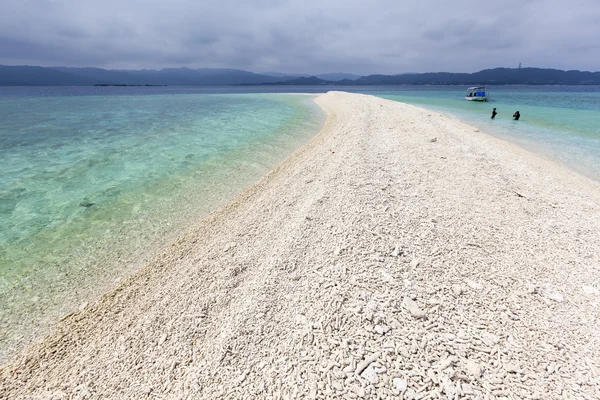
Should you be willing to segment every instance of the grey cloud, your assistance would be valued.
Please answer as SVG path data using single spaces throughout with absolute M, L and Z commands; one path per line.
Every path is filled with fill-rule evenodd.
M 90 38 L 91 36 L 89 33 L 82 29 L 77 27 L 63 26 L 65 27 L 60 27 L 56 30 L 56 34 L 61 37 L 68 40 L 70 39 L 72 40 L 84 38 Z
M 201 46 L 206 46 L 216 44 L 219 40 L 218 36 L 209 34 L 200 34 L 198 35 L 193 35 L 183 40 L 183 43 L 192 47 Z
M 509 0 L 490 2 L 471 0 L 438 1 L 428 0 L 372 0 L 368 2 L 355 0 L 308 0 L 291 2 L 280 0 L 251 0 L 244 2 L 233 0 L 109 0 L 99 1 L 53 0 L 0 0 L 0 64 L 27 63 L 45 65 L 89 65 L 112 68 L 213 67 L 243 68 L 257 71 L 274 70 L 312 73 L 342 71 L 364 74 L 415 71 L 469 71 L 498 66 L 515 66 L 520 62 L 532 66 L 599 70 L 600 58 L 598 48 L 600 5 L 596 0 Z

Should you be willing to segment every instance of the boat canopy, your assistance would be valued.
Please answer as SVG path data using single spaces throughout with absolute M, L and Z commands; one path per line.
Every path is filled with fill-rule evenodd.
M 478 86 L 476 87 L 472 87 L 468 88 L 466 92 L 468 97 L 487 97 L 486 90 L 487 92 L 486 87 L 482 86 Z

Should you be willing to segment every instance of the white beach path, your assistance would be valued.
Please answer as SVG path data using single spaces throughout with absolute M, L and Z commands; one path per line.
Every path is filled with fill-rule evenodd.
M 438 113 L 366 95 L 331 92 L 316 98 L 329 115 L 324 131 L 233 202 L 203 222 L 114 291 L 64 319 L 50 336 L 27 350 L 0 371 L 0 399 L 146 399 L 287 398 L 454 399 L 600 399 L 600 185 Z

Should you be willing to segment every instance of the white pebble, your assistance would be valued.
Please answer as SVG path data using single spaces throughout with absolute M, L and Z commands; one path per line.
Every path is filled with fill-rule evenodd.
M 404 298 L 403 302 L 404 306 L 414 318 L 424 318 L 426 317 L 426 313 L 422 310 L 419 307 L 416 302 L 411 299 L 408 297 L 404 297 Z
M 583 285 L 582 288 L 584 293 L 588 295 L 600 295 L 600 290 L 597 289 L 597 288 L 585 285 Z
M 546 296 L 547 298 L 556 302 L 562 302 L 564 301 L 564 297 L 561 293 L 555 292 L 550 292 L 546 294 Z
M 361 375 L 362 377 L 374 385 L 376 385 L 379 381 L 378 375 L 372 366 L 370 366 L 365 369 Z
M 379 353 L 376 353 L 372 355 L 367 357 L 357 365 L 355 373 L 357 374 L 357 375 L 362 373 L 368 366 L 379 358 Z
M 374 329 L 378 334 L 382 335 L 388 332 L 389 332 L 390 328 L 388 326 L 380 325 L 376 325 Z
M 477 363 L 471 360 L 468 360 L 466 364 L 466 371 L 468 374 L 477 378 L 481 377 L 483 370 L 482 372 L 482 367 Z
M 470 279 L 466 278 L 464 279 L 465 283 L 472 289 L 476 290 L 480 290 L 484 287 L 481 284 Z
M 403 392 L 408 388 L 407 381 L 401 378 L 394 378 L 392 382 L 393 382 L 393 387 L 396 392 L 397 393 L 401 393 Z

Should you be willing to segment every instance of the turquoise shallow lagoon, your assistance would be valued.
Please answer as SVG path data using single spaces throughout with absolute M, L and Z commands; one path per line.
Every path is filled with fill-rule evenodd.
M 484 131 L 560 163 L 600 183 L 600 86 L 567 87 L 539 86 L 491 87 L 492 103 L 477 103 L 464 101 L 464 87 L 445 86 L 331 87 L 268 87 L 184 88 L 180 87 L 116 88 L 0 88 L 0 361 L 63 314 L 77 309 L 82 302 L 105 291 L 120 277 L 128 275 L 181 233 L 265 174 L 276 164 L 315 135 L 325 121 L 325 115 L 309 95 L 283 93 L 295 91 L 317 93 L 340 90 L 371 94 L 436 110 L 455 117 Z M 511 114 L 518 109 L 522 115 L 521 121 L 512 121 Z M 489 119 L 493 106 L 500 112 L 494 121 Z
M 168 242 L 262 176 L 280 161 L 316 134 L 325 120 L 324 112 L 314 103 L 313 96 L 277 94 L 138 93 L 131 95 L 119 92 L 99 95 L 77 89 L 75 94 L 59 89 L 28 92 L 4 90 L 0 99 L 0 219 L 0 350 L 0 359 L 15 346 L 58 317 L 75 309 L 90 296 L 106 290 L 118 278 L 127 275 Z
M 448 87 L 426 87 L 384 88 L 376 89 L 370 93 L 389 99 L 425 107 L 457 118 L 499 138 L 512 142 L 532 152 L 560 163 L 575 171 L 596 181 L 600 181 L 600 88 L 596 86 L 514 86 L 490 87 L 492 101 L 488 103 L 471 102 L 464 100 L 464 87 L 446 86 Z M 522 115 L 520 121 L 513 121 L 512 114 L 518 110 Z M 497 108 L 498 114 L 494 121 L 490 118 L 493 107 Z

